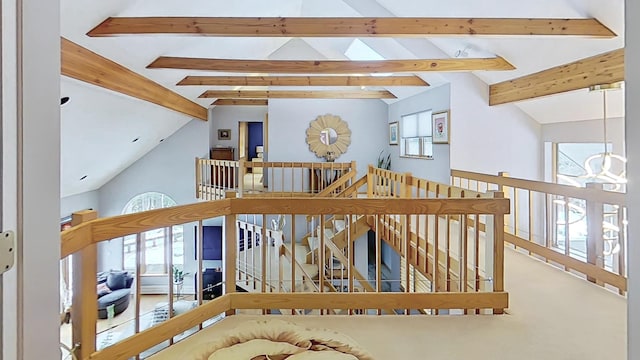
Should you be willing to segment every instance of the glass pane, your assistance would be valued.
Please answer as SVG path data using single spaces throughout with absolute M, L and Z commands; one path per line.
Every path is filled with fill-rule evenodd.
M 130 235 L 123 238 L 123 242 L 124 264 L 124 270 L 132 272 L 136 271 L 136 235 Z
M 402 137 L 414 137 L 418 136 L 418 123 L 417 125 L 418 117 L 416 113 L 411 115 L 403 116 L 401 124 L 402 130 Z
M 183 230 L 183 226 L 175 226 L 172 228 L 173 234 L 173 243 L 172 241 L 173 249 L 173 264 L 180 265 L 184 264 L 184 253 Z
M 166 273 L 165 262 L 165 232 L 163 228 L 149 231 L 144 234 L 144 254 L 146 274 L 162 274 Z
M 433 148 L 432 137 L 430 136 L 428 137 L 423 137 L 422 140 L 422 151 L 423 151 L 422 155 L 428 157 L 432 157 L 433 155 Z
M 431 136 L 432 134 L 431 111 L 426 111 L 418 114 L 418 136 Z
M 419 156 L 420 154 L 420 138 L 407 138 L 409 139 L 405 139 L 405 153 L 406 155 L 415 156 Z

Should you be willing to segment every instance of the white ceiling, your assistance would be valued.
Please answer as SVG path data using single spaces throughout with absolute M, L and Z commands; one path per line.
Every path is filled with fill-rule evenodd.
M 109 16 L 335 16 L 519 17 L 549 17 L 560 18 L 595 17 L 619 35 L 612 39 L 590 39 L 570 37 L 473 37 L 469 36 L 413 39 L 368 38 L 360 39 L 386 59 L 454 57 L 457 51 L 467 48 L 468 57 L 502 56 L 517 67 L 516 71 L 476 72 L 477 76 L 489 84 L 517 77 L 622 47 L 624 43 L 624 0 L 537 0 L 533 1 L 493 0 L 439 0 L 251 0 L 237 1 L 205 0 L 178 1 L 172 0 L 111 0 L 107 1 L 61 0 L 61 35 L 146 77 L 206 107 L 213 99 L 197 99 L 205 89 L 231 89 L 227 87 L 175 86 L 185 75 L 213 75 L 217 73 L 158 69 L 145 69 L 147 65 L 161 55 L 173 56 L 252 59 L 346 59 L 344 53 L 353 40 L 348 38 L 226 38 L 170 36 L 135 36 L 103 38 L 89 38 L 86 33 Z M 62 96 L 71 96 L 71 102 L 62 107 L 62 197 L 99 188 L 190 120 L 185 116 L 142 101 L 63 77 L 62 82 Z M 599 95 L 585 90 L 520 102 L 516 105 L 541 124 L 602 118 L 602 101 Z M 623 117 L 622 91 L 609 96 L 609 117 Z M 446 73 L 417 74 L 434 86 L 448 82 Z M 387 88 L 399 98 L 405 98 L 424 90 L 424 88 L 397 88 Z M 138 143 L 130 142 L 140 136 Z M 86 180 L 78 180 L 86 174 Z

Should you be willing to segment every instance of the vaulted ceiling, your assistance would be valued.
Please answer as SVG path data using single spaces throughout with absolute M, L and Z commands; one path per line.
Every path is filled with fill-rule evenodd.
M 226 85 L 222 86 L 200 85 L 178 86 L 186 76 L 274 75 L 278 74 L 147 68 L 160 57 L 260 60 L 351 60 L 345 52 L 354 44 L 354 37 L 276 37 L 161 35 L 138 35 L 91 37 L 86 34 L 109 17 L 429 17 L 462 18 L 541 18 L 574 19 L 595 18 L 618 36 L 604 37 L 529 35 L 479 35 L 391 37 L 359 37 L 361 42 L 387 60 L 438 59 L 467 60 L 501 57 L 516 68 L 508 71 L 476 71 L 472 72 L 489 85 L 520 77 L 624 47 L 624 0 L 537 0 L 533 1 L 491 0 L 482 1 L 462 0 L 437 1 L 433 0 L 254 0 L 235 1 L 203 0 L 180 1 L 170 0 L 119 0 L 101 1 L 61 0 L 61 37 L 115 62 L 205 108 L 209 108 L 217 96 L 248 97 L 247 91 L 269 91 L 270 97 L 285 96 L 273 91 L 304 91 L 313 94 L 318 91 L 360 91 L 360 87 L 322 86 L 295 86 L 277 87 Z M 187 123 L 192 117 L 113 91 L 62 75 L 62 96 L 69 96 L 72 100 L 62 108 L 62 197 L 97 189 Z M 582 89 L 498 106 L 516 106 L 541 124 L 601 118 L 599 96 Z M 367 87 L 368 91 L 387 92 L 396 98 L 380 100 L 390 103 L 426 90 L 425 86 L 380 86 L 375 84 Z M 449 82 L 448 72 L 410 71 L 399 75 L 407 76 L 416 75 L 432 86 Z M 611 97 L 610 117 L 622 116 L 623 106 L 622 91 Z M 200 97 L 206 90 L 217 91 L 209 97 Z

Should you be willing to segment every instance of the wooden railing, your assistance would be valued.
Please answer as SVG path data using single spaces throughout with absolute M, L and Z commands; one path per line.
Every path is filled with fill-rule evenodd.
M 465 199 L 393 199 L 303 198 L 275 199 L 229 198 L 221 200 L 172 207 L 128 215 L 97 219 L 81 223 L 61 233 L 61 257 L 74 255 L 74 264 L 83 270 L 74 272 L 74 288 L 79 300 L 73 303 L 72 317 L 75 331 L 80 335 L 80 359 L 127 359 L 166 341 L 173 342 L 183 337 L 186 331 L 197 331 L 215 316 L 230 316 L 240 309 L 261 309 L 267 312 L 279 309 L 308 309 L 314 309 L 322 314 L 332 314 L 337 309 L 345 309 L 348 314 L 381 313 L 385 310 L 403 309 L 407 313 L 412 309 L 492 309 L 498 313 L 508 306 L 508 295 L 502 289 L 502 220 L 508 211 L 509 200 L 497 198 Z M 239 276 L 237 261 L 239 253 L 237 215 L 256 214 L 268 225 L 271 214 L 282 214 L 290 219 L 282 232 L 285 239 L 296 239 L 296 222 L 306 222 L 306 215 L 351 217 L 373 219 L 373 224 L 381 224 L 383 217 L 399 219 L 403 229 L 410 229 L 420 216 L 446 217 L 483 215 L 495 224 L 493 231 L 486 231 L 485 242 L 494 244 L 485 255 L 493 262 L 493 286 L 470 290 L 466 287 L 467 293 L 454 293 L 448 292 L 416 294 L 405 288 L 406 293 L 333 293 L 330 285 L 323 276 L 326 272 L 325 264 L 337 256 L 342 263 L 349 263 L 347 285 L 342 291 L 352 292 L 361 283 L 368 282 L 367 278 L 356 279 L 355 275 L 358 265 L 358 255 L 350 239 L 346 243 L 347 250 L 340 249 L 321 231 L 320 236 L 318 270 L 320 277 L 318 292 L 313 293 L 291 286 L 292 293 L 285 293 L 286 286 L 268 287 L 266 280 L 261 284 L 259 293 L 235 293 L 236 286 L 247 281 Z M 224 295 L 208 302 L 204 302 L 202 287 L 196 289 L 198 308 L 176 316 L 169 310 L 169 319 L 143 330 L 140 321 L 140 292 L 135 290 L 135 325 L 133 335 L 105 348 L 97 350 L 95 337 L 97 311 L 96 296 L 97 244 L 134 234 L 139 240 L 145 231 L 185 224 L 197 227 L 198 239 L 203 239 L 203 220 L 224 216 L 224 250 L 223 277 Z M 267 229 L 262 227 L 259 247 L 263 252 L 271 242 L 266 235 Z M 168 308 L 173 309 L 174 303 L 171 279 L 167 276 Z M 198 284 L 202 284 L 203 259 L 199 256 L 197 263 Z M 299 266 L 291 266 L 291 283 L 296 282 Z M 293 246 L 288 253 L 291 258 L 296 258 L 297 246 Z M 197 254 L 202 254 L 203 242 L 197 241 Z M 136 286 L 139 291 L 140 272 L 136 270 Z M 406 249 L 411 249 L 411 242 L 407 241 Z M 413 261 L 409 252 L 408 261 Z
M 223 199 L 226 191 L 236 191 L 239 197 L 296 197 L 335 194 L 350 186 L 356 175 L 356 162 L 345 163 L 327 162 L 257 162 L 241 160 L 235 161 L 200 159 L 196 157 L 196 198 L 204 200 L 210 200 Z
M 626 263 L 627 239 L 627 216 L 624 193 L 603 190 L 602 184 L 587 184 L 586 188 L 514 178 L 509 178 L 508 174 L 490 175 L 457 170 L 451 170 L 451 181 L 453 185 L 481 192 L 496 190 L 503 191 L 511 201 L 510 215 L 505 218 L 505 240 L 530 254 L 581 276 L 592 282 L 618 290 L 621 295 L 627 291 L 627 268 Z
M 495 244 L 503 241 L 502 235 L 503 219 L 492 217 L 487 218 L 476 212 L 476 214 L 442 214 L 399 216 L 395 215 L 384 215 L 369 223 L 375 230 L 376 236 L 391 245 L 401 256 L 402 287 L 405 291 L 458 292 L 475 292 L 490 289 L 500 291 L 504 289 L 503 249 L 499 249 Z M 436 199 L 444 198 L 499 199 L 504 195 L 498 191 L 483 193 L 414 177 L 409 173 L 399 173 L 370 166 L 368 173 L 368 197 L 381 198 Z M 378 255 L 376 261 L 376 268 L 380 269 L 381 259 Z M 382 276 L 378 273 L 377 278 L 379 283 Z M 380 249 L 376 249 L 376 254 L 380 254 Z

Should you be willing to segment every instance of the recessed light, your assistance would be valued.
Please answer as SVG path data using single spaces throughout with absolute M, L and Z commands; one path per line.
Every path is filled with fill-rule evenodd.
M 60 98 L 60 105 L 64 105 L 69 102 L 70 98 L 67 96 Z
M 83 180 L 87 178 L 88 176 L 89 175 L 85 175 L 81 177 L 80 180 Z
M 136 142 L 141 138 L 137 137 L 131 141 L 134 143 Z

